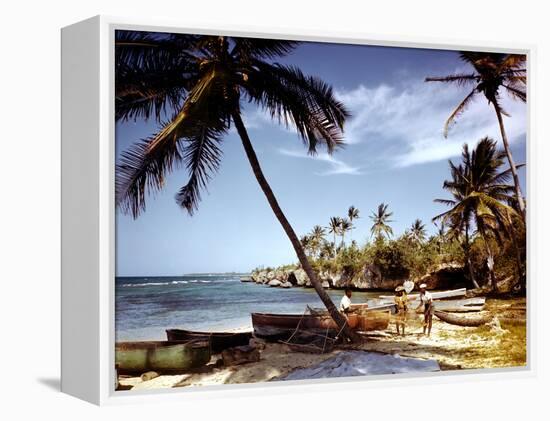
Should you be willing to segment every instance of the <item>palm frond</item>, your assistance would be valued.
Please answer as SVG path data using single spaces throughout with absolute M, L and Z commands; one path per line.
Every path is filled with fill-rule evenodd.
M 473 89 L 461 102 L 453 111 L 446 121 L 444 127 L 444 137 L 447 138 L 450 127 L 455 123 L 457 118 L 467 109 L 468 105 L 472 102 L 475 97 L 477 90 Z
M 318 144 L 324 144 L 330 154 L 343 143 L 343 135 L 342 131 L 345 119 L 350 115 L 342 103 L 336 100 L 330 86 L 316 78 L 306 76 L 297 68 L 256 61 L 254 66 L 258 70 L 253 70 L 242 84 L 250 99 L 268 111 L 274 119 L 288 126 L 293 125 L 302 139 L 307 145 L 310 153 L 316 153 Z
M 190 176 L 189 180 L 178 192 L 175 197 L 178 204 L 187 210 L 191 216 L 196 210 L 201 199 L 201 190 L 206 189 L 208 183 L 211 179 L 213 174 L 218 171 L 221 161 L 222 152 L 220 148 L 221 138 L 226 131 L 226 129 L 221 122 L 217 126 L 205 122 L 196 126 L 196 133 L 192 136 L 188 136 L 183 143 L 182 160 L 188 169 Z
M 437 82 L 454 83 L 459 86 L 463 86 L 478 82 L 480 78 L 473 73 L 471 74 L 457 74 L 440 77 L 426 77 L 424 82 Z
M 271 59 L 287 55 L 295 49 L 300 43 L 296 41 L 256 38 L 243 38 L 233 37 L 234 46 L 230 54 L 240 59 L 250 60 L 254 58 L 259 59 Z

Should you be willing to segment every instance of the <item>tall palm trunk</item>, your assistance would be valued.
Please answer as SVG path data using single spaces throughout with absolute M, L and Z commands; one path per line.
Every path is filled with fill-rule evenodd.
M 334 260 L 336 260 L 337 256 L 336 238 L 336 232 L 334 232 L 334 237 L 333 248 Z
M 255 152 L 252 145 L 246 129 L 239 113 L 235 111 L 232 115 L 237 131 L 240 137 L 248 159 L 254 174 L 276 217 L 290 240 L 300 262 L 310 281 L 332 318 L 345 336 L 352 340 L 357 341 L 358 337 L 349 327 L 345 317 L 339 312 L 329 296 L 322 286 L 306 255 L 300 242 L 297 236 L 278 203 L 276 198 L 263 173 Z
M 465 255 L 466 263 L 466 265 L 468 269 L 470 277 L 470 279 L 475 288 L 480 288 L 480 287 L 475 278 L 471 262 L 470 255 L 469 232 L 469 225 L 467 222 L 465 225 L 465 241 L 463 247 Z
M 509 145 L 503 122 L 501 111 L 495 100 L 492 102 L 496 113 L 499 124 L 502 139 L 505 151 L 508 159 L 514 182 L 516 199 L 518 203 L 519 210 L 523 220 L 525 222 L 526 218 L 525 211 L 525 205 L 522 194 L 518 175 L 517 171 Z
M 489 244 L 488 240 L 483 232 L 481 232 L 481 235 L 486 249 L 487 257 L 487 265 L 489 272 L 489 283 L 492 290 L 492 291 L 496 291 L 497 287 L 496 283 L 496 279 L 494 271 L 494 257 Z

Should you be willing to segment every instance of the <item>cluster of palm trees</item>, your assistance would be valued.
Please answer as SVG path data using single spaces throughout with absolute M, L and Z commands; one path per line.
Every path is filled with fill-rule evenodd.
M 277 59 L 292 52 L 298 43 L 289 41 L 222 36 L 154 33 L 117 30 L 115 45 L 115 113 L 117 121 L 144 119 L 155 119 L 160 129 L 148 138 L 138 141 L 121 155 L 116 171 L 116 204 L 120 209 L 136 218 L 145 210 L 146 198 L 164 187 L 167 175 L 178 167 L 186 168 L 189 176 L 175 196 L 177 204 L 191 214 L 197 210 L 203 191 L 221 165 L 223 140 L 234 124 L 253 174 L 294 249 L 301 265 L 320 298 L 345 335 L 351 338 L 355 336 L 324 289 L 305 252 L 302 244 L 280 206 L 263 172 L 242 117 L 242 103 L 251 103 L 268 112 L 274 120 L 294 127 L 311 155 L 323 146 L 330 155 L 344 143 L 343 130 L 345 121 L 350 115 L 344 105 L 336 99 L 331 86 L 318 78 L 304 75 L 298 68 L 277 63 Z M 473 89 L 455 110 L 447 122 L 446 129 L 458 117 L 477 94 L 483 93 L 497 114 L 503 142 L 514 182 L 515 200 L 519 212 L 525 220 L 525 207 L 514 162 L 511 154 L 502 119 L 506 114 L 499 102 L 500 89 L 525 102 L 525 57 L 511 54 L 462 53 L 461 57 L 475 68 L 475 73 L 426 79 L 430 81 L 453 82 L 462 85 L 473 83 Z M 389 225 L 391 214 L 384 204 L 373 216 L 373 236 L 393 235 Z M 509 213 L 496 214 L 498 207 L 490 208 L 485 199 L 478 209 L 484 215 L 489 208 L 495 217 L 483 218 L 483 224 L 477 226 L 479 232 L 488 235 L 490 226 L 501 223 Z M 343 245 L 345 234 L 353 228 L 353 220 L 358 217 L 358 212 L 344 220 L 331 222 L 329 229 L 335 240 L 338 234 Z M 446 220 L 460 227 L 455 216 L 447 216 Z
M 443 188 L 451 193 L 453 199 L 436 199 L 437 202 L 450 206 L 450 210 L 435 217 L 433 221 L 442 220 L 442 226 L 448 226 L 450 235 L 461 240 L 470 277 L 475 287 L 480 286 L 472 269 L 470 253 L 472 231 L 480 237 L 485 245 L 491 287 L 496 288 L 496 281 L 494 271 L 494 251 L 491 247 L 492 240 L 502 245 L 503 237 L 508 237 L 512 242 L 515 250 L 519 282 L 524 284 L 525 278 L 524 260 L 516 227 L 518 223 L 521 227 L 521 231 L 525 232 L 526 215 L 525 200 L 522 194 L 517 169 L 523 165 L 516 165 L 511 152 L 502 117 L 508 115 L 501 105 L 501 93 L 505 92 L 515 99 L 526 103 L 526 59 L 525 55 L 473 52 L 460 52 L 460 58 L 472 67 L 474 72 L 450 75 L 443 77 L 427 77 L 426 82 L 445 82 L 473 88 L 454 110 L 446 121 L 443 134 L 446 138 L 450 127 L 479 94 L 484 95 L 490 105 L 494 108 L 499 125 L 504 151 L 497 151 L 496 142 L 488 137 L 481 139 L 474 150 L 470 153 L 468 146 L 464 144 L 462 155 L 462 163 L 456 166 L 450 161 L 451 179 L 444 182 Z M 505 157 L 509 165 L 509 169 L 501 170 Z M 512 177 L 513 185 L 507 184 Z
M 474 233 L 482 240 L 485 247 L 491 287 L 496 288 L 494 269 L 494 251 L 492 244 L 502 245 L 506 238 L 514 243 L 518 268 L 518 274 L 522 277 L 523 265 L 518 243 L 515 223 L 523 223 L 514 194 L 514 185 L 508 183 L 512 173 L 511 169 L 502 169 L 506 152 L 497 150 L 496 141 L 486 137 L 479 141 L 474 150 L 470 151 L 468 146 L 464 144 L 461 163 L 457 165 L 449 161 L 451 179 L 444 182 L 443 188 L 451 194 L 451 199 L 435 199 L 436 202 L 449 206 L 451 209 L 434 217 L 433 221 L 441 221 L 443 226 L 448 227 L 447 236 L 457 239 L 462 244 L 470 279 L 474 286 L 479 287 L 479 283 L 472 268 L 471 256 L 470 251 Z
M 300 242 L 310 257 L 326 257 L 331 256 L 335 259 L 339 249 L 345 248 L 345 237 L 346 233 L 350 232 L 355 228 L 354 221 L 359 218 L 359 211 L 355 206 L 350 206 L 347 213 L 347 217 L 341 217 L 335 216 L 330 218 L 328 226 L 325 228 L 319 225 L 314 226 L 310 233 L 301 237 Z M 333 235 L 333 241 L 329 242 L 324 238 L 327 233 Z M 337 246 L 337 237 L 340 237 L 340 244 Z

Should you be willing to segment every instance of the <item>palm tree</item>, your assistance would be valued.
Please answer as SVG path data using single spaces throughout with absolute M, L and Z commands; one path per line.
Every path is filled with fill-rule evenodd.
M 437 229 L 436 233 L 433 238 L 434 238 L 437 245 L 438 253 L 440 256 L 441 254 L 442 244 L 443 244 L 447 237 L 447 232 L 445 224 L 443 222 L 439 224 L 438 223 L 434 221 L 433 223 Z
M 334 257 L 336 260 L 336 236 L 342 235 L 341 234 L 342 218 L 338 217 L 331 217 L 329 222 L 329 226 L 328 227 L 329 233 L 333 234 L 334 253 Z
M 300 237 L 300 242 L 303 248 L 306 255 L 310 254 L 311 256 L 312 248 L 312 240 L 310 236 L 308 235 L 302 235 L 304 236 Z
M 461 52 L 460 56 L 462 60 L 474 68 L 474 72 L 470 74 L 458 74 L 441 77 L 429 77 L 425 79 L 428 83 L 432 81 L 454 83 L 460 86 L 474 85 L 472 89 L 451 114 L 444 125 L 444 136 L 447 137 L 449 128 L 471 103 L 478 94 L 483 94 L 488 101 L 494 108 L 497 116 L 503 144 L 510 167 L 514 183 L 516 200 L 522 217 L 525 222 L 525 204 L 520 185 L 517 170 L 509 145 L 504 126 L 502 115 L 508 115 L 502 108 L 500 102 L 500 90 L 505 91 L 515 99 L 526 102 L 526 55 L 476 52 Z
M 344 247 L 345 244 L 344 239 L 346 232 L 347 232 L 351 231 L 352 227 L 353 227 L 351 222 L 348 218 L 344 218 L 342 219 L 341 220 L 340 230 L 341 238 L 341 247 Z
M 122 211 L 137 217 L 145 208 L 145 197 L 164 187 L 166 176 L 177 166 L 187 167 L 189 179 L 176 195 L 176 202 L 190 214 L 196 211 L 202 192 L 221 164 L 223 138 L 234 124 L 255 177 L 275 215 L 289 239 L 302 266 L 321 300 L 346 337 L 355 336 L 321 284 L 306 255 L 298 237 L 281 208 L 264 175 L 243 120 L 241 104 L 245 102 L 253 103 L 269 113 L 274 120 L 293 126 L 312 155 L 323 145 L 330 154 L 343 144 L 343 124 L 349 115 L 343 104 L 336 100 L 331 87 L 318 78 L 304 75 L 298 68 L 272 62 L 275 58 L 285 56 L 296 47 L 297 43 L 291 41 L 202 35 L 166 34 L 126 31 L 117 31 L 116 48 L 116 118 L 120 120 L 153 117 L 159 122 L 164 115 L 171 112 L 170 116 L 157 132 L 147 139 L 138 142 L 123 153 L 117 166 L 116 202 Z
M 410 229 L 410 235 L 411 239 L 417 243 L 421 243 L 425 240 L 426 236 L 426 233 L 425 226 L 420 219 L 416 219 L 413 223 Z
M 378 239 L 382 239 L 384 234 L 389 238 L 393 235 L 393 230 L 388 224 L 394 221 L 389 219 L 393 214 L 393 212 L 388 212 L 388 204 L 381 203 L 378 207 L 377 212 L 372 212 L 370 218 L 373 222 L 371 229 L 371 235 Z
M 319 253 L 324 240 L 325 233 L 325 229 L 319 225 L 315 225 L 317 226 L 314 226 L 310 234 L 309 235 L 314 253 L 316 257 Z
M 463 146 L 462 163 L 456 166 L 449 160 L 452 179 L 444 182 L 443 188 L 451 193 L 453 199 L 436 199 L 435 201 L 451 207 L 451 209 L 433 218 L 434 222 L 440 220 L 456 232 L 462 231 L 464 235 L 464 249 L 472 280 L 474 286 L 479 287 L 472 273 L 469 254 L 470 240 L 470 229 L 473 223 L 485 245 L 492 288 L 496 286 L 492 263 L 494 258 L 489 239 L 500 241 L 503 233 L 507 234 L 509 230 L 510 215 L 517 215 L 516 211 L 505 203 L 513 199 L 514 186 L 507 184 L 511 174 L 511 170 L 499 171 L 506 156 L 505 152 L 496 150 L 496 142 L 486 136 L 479 141 L 474 150 L 470 153 L 467 143 Z
M 350 206 L 348 210 L 348 217 L 349 221 L 352 226 L 351 230 L 352 229 L 354 229 L 353 222 L 355 219 L 359 219 L 359 209 L 355 208 L 354 206 Z

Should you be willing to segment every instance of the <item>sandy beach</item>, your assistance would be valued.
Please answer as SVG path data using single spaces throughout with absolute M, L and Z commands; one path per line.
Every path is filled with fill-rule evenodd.
M 262 382 L 275 380 L 301 368 L 310 367 L 333 357 L 340 352 L 352 349 L 437 361 L 441 370 L 448 370 L 521 366 L 526 365 L 526 350 L 525 299 L 514 299 L 510 300 L 488 300 L 484 313 L 493 316 L 492 321 L 486 325 L 478 327 L 466 327 L 456 326 L 445 323 L 434 317 L 432 332 L 430 337 L 422 335 L 422 326 L 420 320 L 409 322 L 407 335 L 397 336 L 393 323 L 384 331 L 370 332 L 364 335 L 364 343 L 355 345 L 339 347 L 330 353 L 316 354 L 293 352 L 284 344 L 266 343 L 259 362 L 251 363 L 229 367 L 223 367 L 217 364 L 220 355 L 214 355 L 208 365 L 198 371 L 173 375 L 161 375 L 153 379 L 144 381 L 139 377 L 120 376 L 120 383 L 123 388 L 138 390 L 180 387 Z M 239 330 L 247 330 L 250 326 L 244 326 Z

